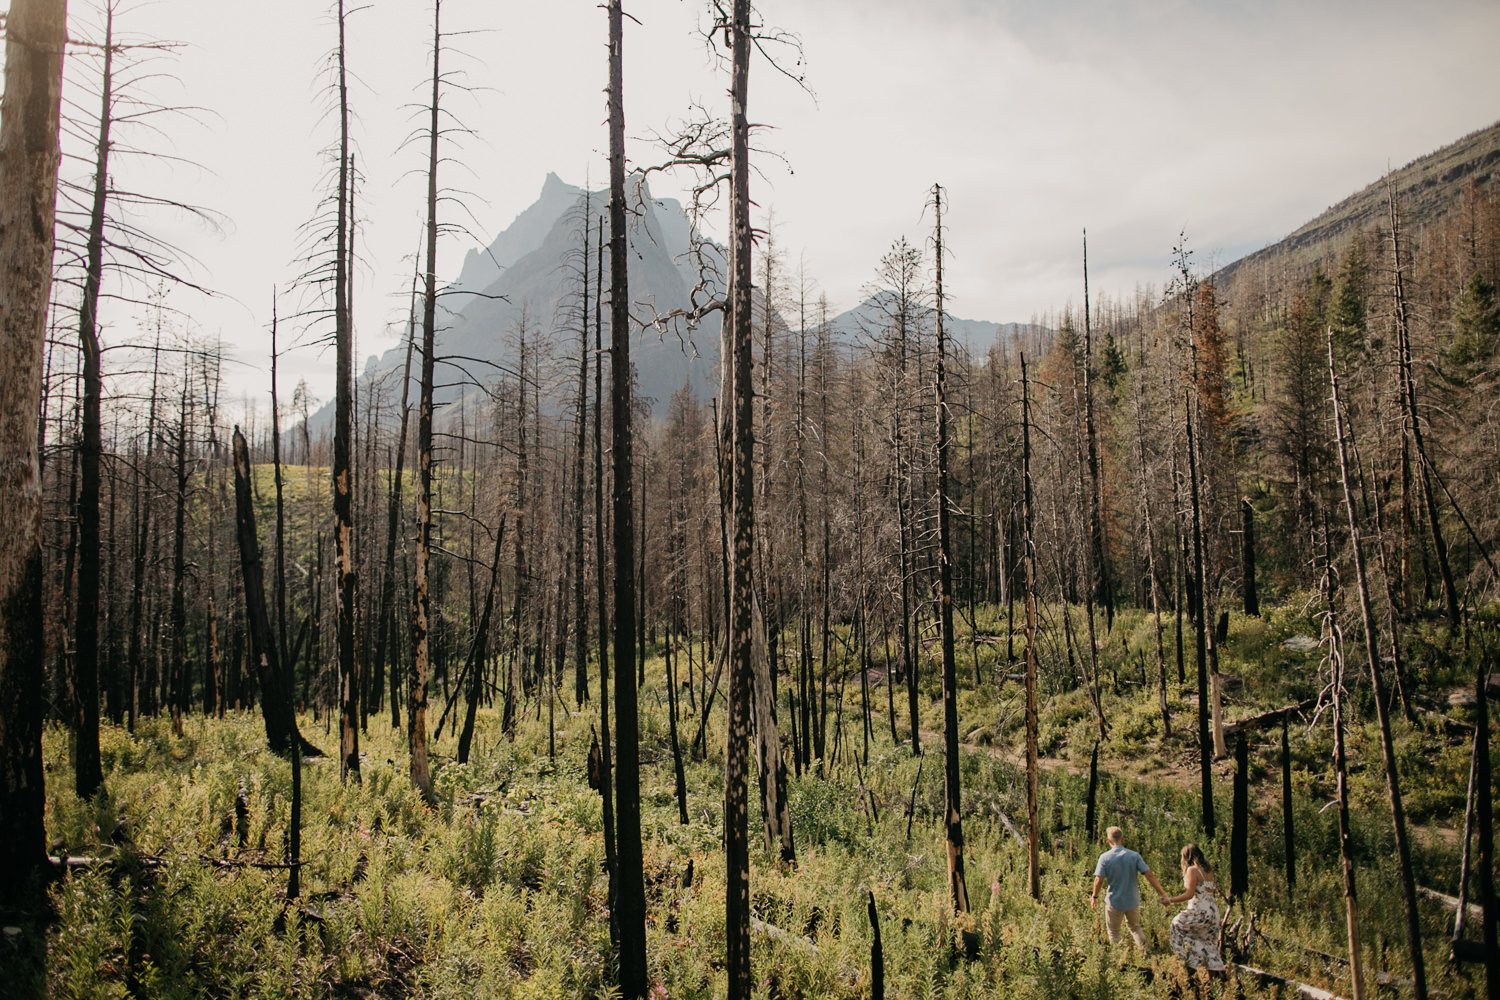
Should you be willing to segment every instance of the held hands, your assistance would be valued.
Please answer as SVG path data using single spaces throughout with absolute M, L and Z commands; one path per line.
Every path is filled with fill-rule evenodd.
M 1161 904 L 1164 906 L 1170 905 L 1170 901 L 1165 892 L 1161 892 L 1158 897 Z

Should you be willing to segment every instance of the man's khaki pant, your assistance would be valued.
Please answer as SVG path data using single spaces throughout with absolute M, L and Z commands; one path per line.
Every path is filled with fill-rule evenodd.
M 1144 953 L 1147 949 L 1147 943 L 1142 928 L 1139 908 L 1127 910 L 1116 910 L 1105 903 L 1106 927 L 1111 944 L 1118 944 L 1121 940 L 1121 925 L 1122 921 L 1128 924 L 1130 933 L 1136 944 Z

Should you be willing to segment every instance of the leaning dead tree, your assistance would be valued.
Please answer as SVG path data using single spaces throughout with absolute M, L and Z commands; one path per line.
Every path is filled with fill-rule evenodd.
M 1381 745 L 1405 908 L 1406 926 L 1412 969 L 1414 995 L 1420 1000 L 1425 1000 L 1427 991 L 1414 877 L 1389 715 L 1389 705 L 1385 682 L 1379 663 L 1379 631 L 1372 608 L 1360 527 L 1350 473 L 1345 424 L 1341 407 L 1339 379 L 1335 366 L 1333 337 L 1331 327 L 1328 336 L 1328 361 L 1341 482 L 1348 521 L 1365 641 L 1367 664 L 1371 679 L 1374 703 L 1381 734 Z
M 233 453 L 236 505 L 236 521 L 246 615 L 249 632 L 251 656 L 257 670 L 268 743 L 275 753 L 291 756 L 295 749 L 305 756 L 321 756 L 321 752 L 301 737 L 293 711 L 291 678 L 288 669 L 281 663 L 278 643 L 271 625 L 265 593 L 263 565 L 257 531 L 251 481 L 252 471 L 246 440 L 236 425 L 233 435 Z

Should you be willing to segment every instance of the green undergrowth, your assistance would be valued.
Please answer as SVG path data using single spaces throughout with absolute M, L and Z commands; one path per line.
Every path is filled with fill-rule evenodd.
M 46 986 L 53 997 L 603 997 L 615 995 L 600 800 L 587 784 L 587 754 L 597 709 L 558 705 L 552 756 L 545 710 L 532 701 L 515 741 L 501 736 L 497 710 L 481 709 L 472 760 L 459 766 L 451 732 L 433 744 L 436 806 L 426 805 L 408 783 L 404 734 L 375 712 L 363 737 L 361 780 L 341 785 L 335 759 L 308 759 L 303 772 L 301 896 L 286 897 L 291 764 L 267 752 L 258 714 L 186 718 L 181 737 L 162 719 L 102 731 L 106 787 L 90 802 L 73 797 L 67 733 L 54 728 L 45 738 L 51 851 L 88 859 L 54 886 Z M 904 690 L 896 691 L 898 741 L 892 742 L 882 650 L 870 675 L 871 727 L 865 736 L 858 674 L 830 691 L 829 759 L 791 777 L 789 801 L 799 861 L 786 869 L 761 847 L 752 789 L 752 904 L 763 929 L 752 935 L 756 995 L 770 998 L 869 997 L 871 932 L 866 902 L 873 893 L 881 922 L 887 997 L 1088 997 L 1271 996 L 1246 978 L 1196 984 L 1169 953 L 1167 911 L 1143 893 L 1150 956 L 1108 946 L 1087 894 L 1101 835 L 1086 830 L 1088 763 L 1099 733 L 1092 698 L 1060 647 L 1050 653 L 1042 684 L 1041 901 L 1027 894 L 1026 851 L 1005 820 L 1025 831 L 1022 693 L 1003 641 L 1004 609 L 979 609 L 977 643 L 965 627 L 958 636 L 967 913 L 955 917 L 949 898 L 942 824 L 943 776 L 936 669 L 923 669 L 919 733 L 924 753 L 912 756 Z M 1110 735 L 1101 744 L 1096 826 L 1120 825 L 1170 888 L 1180 884 L 1175 859 L 1184 842 L 1199 841 L 1227 883 L 1232 763 L 1215 764 L 1216 837 L 1203 837 L 1197 779 L 1195 670 L 1188 641 L 1185 685 L 1178 683 L 1170 620 L 1165 635 L 1172 736 L 1162 737 L 1152 618 L 1134 609 L 1098 626 L 1100 694 Z M 1340 878 L 1328 726 L 1305 717 L 1290 727 L 1297 886 L 1287 888 L 1280 797 L 1280 730 L 1254 735 L 1251 745 L 1250 890 L 1229 921 L 1255 914 L 1251 964 L 1347 995 Z M 660 659 L 650 661 L 642 697 L 642 814 L 652 997 L 714 997 L 723 995 L 722 713 L 710 723 L 706 760 L 685 760 L 688 825 L 679 824 Z M 1365 713 L 1350 730 L 1351 790 L 1366 968 L 1410 976 L 1377 730 Z M 1457 840 L 1468 767 L 1467 745 L 1431 720 L 1397 724 L 1398 750 L 1414 823 L 1418 883 L 1456 892 Z M 1221 668 L 1241 680 L 1225 701 L 1231 720 L 1314 695 L 1321 689 L 1321 655 L 1283 649 L 1285 638 L 1319 633 L 1295 601 L 1261 620 L 1233 617 Z M 1440 717 L 1466 667 L 1432 635 L 1414 649 L 1414 695 Z M 1430 980 L 1449 997 L 1473 996 L 1481 982 L 1445 966 L 1448 914 L 1424 901 L 1421 917 Z M 305 734 L 327 751 L 338 743 L 325 718 L 301 717 Z M 783 727 L 794 684 L 781 684 Z

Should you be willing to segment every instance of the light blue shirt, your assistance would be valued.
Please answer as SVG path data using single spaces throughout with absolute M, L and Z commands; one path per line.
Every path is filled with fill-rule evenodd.
M 1139 854 L 1122 846 L 1114 847 L 1100 855 L 1095 872 L 1095 877 L 1102 877 L 1107 880 L 1106 904 L 1111 910 L 1122 911 L 1138 909 L 1140 905 L 1138 886 L 1138 875 L 1147 873 L 1150 869 Z

